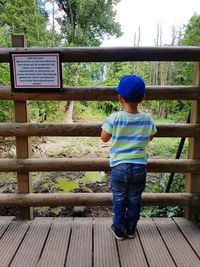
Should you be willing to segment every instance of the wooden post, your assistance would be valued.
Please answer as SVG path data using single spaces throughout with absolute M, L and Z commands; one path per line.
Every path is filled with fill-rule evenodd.
M 192 174 L 187 174 L 186 177 L 186 192 L 195 193 L 200 193 L 200 173 L 194 173 Z M 192 138 L 189 139 L 189 150 L 188 157 L 191 159 L 200 159 L 200 134 L 198 137 Z M 200 123 L 200 100 L 196 100 L 191 102 L 191 115 L 190 122 L 193 123 Z M 196 87 L 200 85 L 200 62 L 199 62 L 195 64 L 194 73 L 193 83 Z M 185 217 L 188 219 L 194 219 L 194 214 L 198 211 L 190 207 L 186 207 L 185 210 Z
M 17 177 L 18 193 L 29 193 L 31 192 L 32 184 L 31 178 L 29 172 L 17 172 Z M 29 158 L 30 151 L 29 147 L 29 138 L 27 137 L 16 137 L 16 157 L 19 159 L 25 158 Z M 28 111 L 27 102 L 25 101 L 14 101 L 15 113 L 15 122 L 26 123 L 28 122 Z M 13 35 L 12 38 L 12 46 L 15 47 L 26 47 L 26 40 L 24 36 L 22 35 Z M 29 220 L 33 218 L 33 209 L 31 208 L 22 208 L 20 209 L 20 213 L 19 215 L 20 219 L 29 219 Z

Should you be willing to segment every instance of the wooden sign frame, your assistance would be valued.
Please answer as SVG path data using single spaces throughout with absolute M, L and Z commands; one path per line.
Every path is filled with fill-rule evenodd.
M 20 91 L 24 92 L 37 91 L 63 91 L 62 77 L 62 73 L 61 52 L 9 52 L 10 60 L 11 85 L 12 91 Z

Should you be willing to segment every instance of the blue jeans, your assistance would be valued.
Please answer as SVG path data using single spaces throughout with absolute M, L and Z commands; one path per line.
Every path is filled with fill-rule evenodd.
M 146 165 L 140 164 L 124 163 L 116 166 L 112 168 L 111 177 L 111 187 L 113 195 L 113 209 L 114 213 L 113 222 L 116 228 L 123 232 L 126 229 L 135 229 L 140 216 L 141 204 L 141 196 L 143 191 L 144 191 L 146 179 Z

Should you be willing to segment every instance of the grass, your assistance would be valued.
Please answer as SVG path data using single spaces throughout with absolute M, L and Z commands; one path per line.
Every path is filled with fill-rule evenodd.
M 0 172 L 0 182 L 8 182 L 14 180 L 16 180 L 17 176 L 16 173 L 10 172 Z
M 176 155 L 180 141 L 180 138 L 153 138 L 155 139 L 151 142 L 150 143 L 148 147 L 148 151 L 149 157 L 158 158 L 174 159 Z M 181 156 L 181 158 L 186 158 L 188 146 L 188 139 L 186 139 Z
M 74 114 L 74 118 L 76 119 L 90 121 L 103 121 L 105 118 L 106 117 L 105 112 L 99 109 L 94 108 L 92 104 L 88 106 L 87 107 L 80 103 L 81 102 L 77 102 L 79 101 L 75 102 Z

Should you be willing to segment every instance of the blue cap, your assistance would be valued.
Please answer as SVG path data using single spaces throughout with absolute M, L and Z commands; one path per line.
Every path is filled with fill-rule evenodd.
M 120 96 L 121 95 L 126 100 L 130 100 L 134 101 L 141 100 L 145 95 L 146 90 L 144 81 L 143 80 L 143 79 L 136 75 L 129 75 L 125 76 L 121 79 L 117 88 L 116 89 L 116 90 Z

